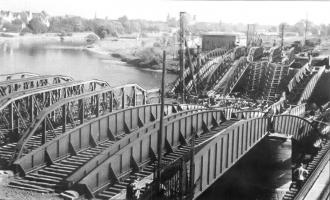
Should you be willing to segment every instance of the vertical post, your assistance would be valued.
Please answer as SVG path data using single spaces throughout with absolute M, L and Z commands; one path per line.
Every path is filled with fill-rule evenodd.
M 136 104 L 137 99 L 136 101 L 137 97 L 136 99 L 137 94 L 136 89 L 137 91 L 136 86 L 133 86 L 133 92 L 132 103 L 131 104 L 132 106 L 136 106 L 137 102 Z
M 122 90 L 122 109 L 126 108 L 125 107 L 125 88 L 124 87 L 120 90 Z
M 198 71 L 201 67 L 201 56 L 200 53 L 201 55 L 200 45 L 197 45 L 197 69 Z
M 192 134 L 192 142 L 190 154 L 190 173 L 189 177 L 190 177 L 189 193 L 191 196 L 191 197 L 193 196 L 194 186 L 194 172 L 195 168 L 194 157 L 195 151 L 194 153 L 195 144 L 195 140 L 196 132 L 194 129 L 192 132 L 193 136 Z
M 161 105 L 160 124 L 160 129 L 158 133 L 158 147 L 157 145 L 158 151 L 158 157 L 157 176 L 157 185 L 158 193 L 160 190 L 160 184 L 161 172 L 160 174 L 161 168 L 162 150 L 162 138 L 163 132 L 164 126 L 163 128 L 164 112 L 164 100 L 165 80 L 165 76 L 166 70 L 165 72 L 166 60 L 166 53 L 167 52 L 163 51 L 163 63 L 161 89 Z
M 196 80 L 195 82 L 194 73 L 194 68 L 193 68 L 191 59 L 189 47 L 186 39 L 185 41 L 185 45 L 187 49 L 188 58 L 188 62 L 190 70 L 192 81 L 195 94 L 197 95 Z
M 110 101 L 109 105 L 110 104 L 109 112 L 112 112 L 113 110 L 113 92 L 111 91 L 109 92 L 110 98 L 109 96 L 110 100 Z
M 78 104 L 79 109 L 80 107 L 79 114 L 79 118 L 80 124 L 83 124 L 84 120 L 84 108 L 85 110 L 84 106 L 83 99 L 79 99 Z
M 45 118 L 44 121 L 42 123 L 42 144 L 45 144 L 47 140 L 47 123 Z
M 185 85 L 184 81 L 184 77 L 185 59 L 185 48 L 184 44 L 185 38 L 185 31 L 184 18 L 185 12 L 180 12 L 180 52 L 179 50 L 180 56 L 180 77 L 181 101 L 182 105 L 184 102 L 185 97 L 184 95 Z
M 66 130 L 67 115 L 66 111 L 67 107 L 65 103 L 62 107 L 62 132 L 63 134 Z
M 29 107 L 30 121 L 32 122 L 34 119 L 34 105 L 35 101 L 34 103 L 34 98 L 32 94 L 29 98 Z
M 285 25 L 286 24 L 282 23 L 281 28 L 281 47 L 283 50 L 284 40 L 284 31 Z
M 246 47 L 248 47 L 249 43 L 249 29 L 250 25 L 248 24 L 247 25 L 246 39 Z
M 306 45 L 307 34 L 308 28 L 308 14 L 306 14 L 305 28 L 305 33 L 304 44 Z
M 14 129 L 13 131 L 14 127 L 14 114 L 13 107 L 13 103 L 10 103 L 8 107 L 9 113 L 9 128 L 13 133 Z
M 97 94 L 95 97 L 95 114 L 97 118 L 99 116 L 100 108 L 99 110 L 100 102 L 100 95 Z

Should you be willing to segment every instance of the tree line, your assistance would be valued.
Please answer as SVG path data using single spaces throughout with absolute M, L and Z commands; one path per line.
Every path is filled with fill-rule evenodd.
M 29 20 L 26 12 L 20 12 L 20 18 L 17 18 L 10 22 L 4 20 L 0 14 L 0 29 L 10 32 L 20 32 L 23 34 L 27 32 L 36 33 L 44 33 L 48 32 L 65 33 L 93 31 L 101 38 L 108 36 L 117 36 L 122 34 L 139 33 L 143 36 L 144 33 L 153 32 L 167 32 L 172 28 L 179 28 L 179 22 L 177 18 L 168 15 L 165 22 L 136 19 L 130 19 L 126 16 L 123 16 L 115 20 L 97 18 L 93 19 L 88 19 L 77 16 L 72 16 L 68 15 L 64 16 L 49 16 L 46 12 L 42 11 L 41 13 L 34 16 Z M 203 33 L 211 31 L 224 32 L 246 32 L 246 24 L 238 23 L 239 24 L 226 23 L 219 21 L 218 23 L 200 22 L 196 22 L 195 15 L 193 18 L 188 14 L 184 19 L 187 24 L 186 31 L 194 35 L 199 35 Z M 314 35 L 326 36 L 330 36 L 330 24 L 315 24 L 309 21 L 301 20 L 296 23 L 291 25 L 286 23 L 282 23 L 278 26 L 268 25 L 261 25 L 257 24 L 257 28 L 271 32 L 280 32 L 282 24 L 285 26 L 285 32 L 289 32 L 298 33 L 301 37 L 305 32 L 305 26 L 308 25 L 308 32 Z

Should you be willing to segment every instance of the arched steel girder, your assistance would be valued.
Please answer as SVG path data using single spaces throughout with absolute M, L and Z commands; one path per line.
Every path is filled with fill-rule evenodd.
M 0 96 L 5 96 L 13 92 L 25 90 L 32 88 L 42 87 L 47 86 L 54 84 L 57 84 L 70 81 L 74 80 L 71 77 L 62 75 L 43 75 L 41 76 L 35 76 L 27 78 L 17 79 L 13 80 L 9 80 L 0 82 Z
M 210 70 L 209 73 L 207 73 L 205 78 L 207 78 L 206 83 L 203 83 L 208 86 L 207 87 L 206 89 L 210 90 L 214 88 L 221 80 L 222 78 L 228 70 L 233 65 L 235 60 L 239 60 L 240 58 L 245 56 L 245 48 L 244 46 L 240 46 L 235 48 L 234 49 L 227 52 L 223 57 L 224 57 L 219 65 L 218 65 Z
M 200 190 L 196 194 L 198 195 L 208 187 L 268 133 L 268 127 L 269 119 L 265 118 L 252 118 L 254 119 L 242 120 L 228 127 L 221 129 L 212 136 L 196 146 L 195 163 L 195 182 Z M 123 173 L 131 170 L 135 170 L 143 163 L 153 158 L 153 155 L 157 155 L 156 145 L 157 135 L 158 127 L 150 124 L 130 133 L 120 140 L 119 140 L 106 152 L 99 155 L 91 160 L 68 179 L 69 182 L 78 180 L 85 175 L 83 170 L 91 171 L 80 183 L 92 193 L 111 179 L 113 181 Z M 25 171 L 44 163 L 48 163 L 49 157 L 52 160 L 70 153 L 70 147 L 82 148 L 108 137 L 109 131 L 102 126 L 108 127 L 114 130 L 108 122 L 115 120 L 106 118 L 103 124 L 100 119 L 106 117 L 102 117 L 78 127 L 66 133 L 49 143 L 45 144 L 42 148 L 32 152 L 20 159 L 15 163 Z M 197 112 L 178 118 L 165 123 L 165 133 L 163 141 L 163 152 L 169 152 L 174 151 L 178 145 L 187 145 L 190 138 L 193 132 L 197 132 L 198 137 L 203 138 L 205 133 L 209 133 L 212 128 L 219 126 L 218 120 L 223 121 L 224 115 L 214 115 L 222 111 L 211 110 L 209 111 Z M 303 127 L 308 125 L 309 121 L 301 120 L 304 121 L 298 126 Z M 298 135 L 303 134 L 301 131 L 296 131 Z M 72 138 L 82 137 L 82 140 Z M 290 127 L 288 132 L 292 133 Z
M 232 67 L 235 67 L 233 74 L 229 77 L 227 77 L 228 80 L 224 82 L 225 81 L 221 78 L 217 80 L 213 84 L 210 89 L 213 89 L 210 91 L 219 91 L 221 88 L 221 93 L 224 94 L 228 94 L 232 92 L 236 85 L 243 75 L 248 67 L 250 63 L 247 61 L 246 57 L 242 57 L 238 60 L 234 61 L 234 63 L 226 63 L 228 64 Z M 228 71 L 228 70 L 224 72 L 225 71 L 222 71 L 220 74 L 220 71 L 218 75 L 224 76 Z M 214 79 L 209 79 L 212 80 Z
M 235 112 L 231 115 L 233 115 L 233 117 L 239 119 L 237 120 L 245 119 L 256 118 L 263 117 L 265 114 L 265 112 L 253 110 L 242 110 L 240 111 Z
M 245 120 L 241 120 L 230 127 L 222 131 L 200 144 L 196 148 L 196 153 L 194 157 L 195 169 L 194 173 L 196 188 L 194 198 L 196 198 L 211 185 L 242 157 L 264 137 L 268 134 L 268 129 L 270 120 L 266 118 L 252 118 Z M 274 117 L 274 125 L 275 131 L 281 131 L 285 134 L 290 135 L 300 141 L 304 140 L 315 134 L 310 122 L 298 116 L 279 115 Z
M 325 70 L 325 66 L 324 66 L 320 68 L 319 68 L 317 72 L 311 79 L 308 83 L 306 87 L 304 89 L 297 104 L 298 105 L 305 102 L 305 101 L 309 100 L 309 99 L 311 96 L 317 83 L 323 74 Z
M 18 72 L 18 73 L 2 74 L 0 74 L 0 82 L 5 81 L 19 79 L 23 78 L 27 78 L 37 76 L 39 76 L 39 74 L 32 73 L 28 72 Z
M 308 139 L 312 136 L 315 136 L 311 134 L 319 133 L 319 131 L 313 125 L 311 122 L 301 117 L 292 115 L 276 115 L 278 116 L 274 116 L 271 123 L 273 132 L 285 134 L 286 136 L 291 137 L 296 140 L 304 142 L 304 140 Z
M 195 198 L 205 190 L 218 178 L 242 157 L 268 133 L 268 118 L 252 118 L 247 120 L 242 120 L 222 130 L 203 142 L 195 146 L 196 152 L 194 156 L 195 162 L 194 182 L 197 186 L 197 191 L 195 194 Z M 148 153 L 148 145 L 144 153 L 140 153 L 139 148 L 144 148 L 144 144 L 149 144 L 153 137 L 148 134 L 152 134 L 157 137 L 158 126 L 154 131 L 152 130 L 143 136 L 144 138 L 134 140 L 126 146 L 115 153 L 107 160 L 102 163 L 94 161 L 93 170 L 79 183 L 83 188 L 88 189 L 91 195 L 100 188 L 99 187 L 111 181 L 115 181 L 125 171 L 130 170 L 134 171 L 134 166 L 138 166 L 146 162 L 145 159 L 150 160 L 152 156 L 144 158 L 144 154 Z M 176 128 L 164 129 L 170 131 L 165 134 L 163 152 L 175 151 L 176 145 L 183 145 L 176 135 L 180 133 L 176 132 Z M 308 126 L 309 122 L 301 118 L 302 122 L 301 127 Z M 151 154 L 158 155 L 153 149 L 156 147 L 150 147 L 149 151 L 154 152 Z M 175 119 L 172 123 L 179 123 L 180 119 Z M 99 178 L 101 173 L 107 178 Z M 285 131 L 292 134 L 291 128 Z M 135 165 L 130 165 L 133 158 Z M 207 132 L 207 129 L 202 129 L 201 132 Z M 140 144 L 140 140 L 146 141 Z M 188 159 L 190 155 L 185 155 Z M 113 150 L 117 149 L 115 145 Z M 172 144 L 173 138 L 175 142 Z M 294 116 L 293 119 L 298 118 Z
M 233 62 L 232 58 L 231 60 L 231 55 L 225 56 L 221 63 L 209 73 L 206 80 L 203 81 L 207 82 L 203 84 L 206 84 L 206 89 L 212 89 L 222 78 L 231 66 Z
M 107 82 L 103 81 L 95 80 L 91 80 L 89 81 L 75 81 L 62 83 L 39 88 L 34 88 L 22 91 L 15 92 L 8 95 L 0 98 L 0 121 L 4 127 L 0 127 L 7 129 L 9 133 L 14 131 L 15 129 L 18 134 L 20 134 L 20 129 L 25 130 L 40 112 L 40 111 L 61 100 L 67 98 L 74 96 L 80 95 L 92 91 L 96 91 L 109 86 Z
M 199 73 L 202 74 L 201 72 L 203 72 L 203 73 L 212 65 L 210 64 L 217 60 L 218 59 L 213 57 L 219 57 L 225 54 L 226 52 L 227 51 L 219 48 L 211 51 L 201 56 L 202 64 L 202 66 L 199 66 L 200 69 L 197 69 L 197 62 L 199 61 L 195 60 L 192 62 L 192 66 L 195 72 L 195 74 Z M 188 68 L 184 69 L 183 77 L 185 81 L 185 82 L 189 83 L 191 77 L 188 75 L 191 75 L 190 67 L 186 67 Z M 177 88 L 178 86 L 179 88 L 180 81 L 180 77 L 174 81 L 172 88 L 169 90 L 174 93 Z M 213 60 L 209 61 L 207 60 L 210 59 L 211 59 L 214 58 Z M 198 78 L 198 77 L 196 74 L 196 78 Z M 202 71 L 200 72 L 199 72 L 200 70 Z M 190 83 L 191 85 L 193 84 L 191 83 Z M 195 70 L 199 70 L 197 71 Z
M 65 143 L 69 142 L 75 152 L 90 145 L 98 143 L 107 139 L 116 141 L 122 140 L 122 135 L 129 135 L 140 128 L 145 126 L 153 129 L 155 125 L 154 121 L 159 119 L 161 114 L 160 111 L 160 104 L 148 104 L 146 105 L 136 106 L 112 112 L 89 121 L 76 127 L 64 133 L 24 156 L 15 161 L 15 164 L 19 165 L 22 170 L 26 172 L 46 162 L 40 153 L 54 145 L 61 149 L 53 150 L 49 150 L 48 152 L 54 160 L 58 157 L 72 153 L 72 148 L 70 147 L 66 148 L 61 145 L 55 145 L 58 143 Z M 197 105 L 178 105 L 166 104 L 164 110 L 166 117 L 166 121 L 205 109 Z M 35 161 L 30 160 L 32 156 Z
M 78 183 L 85 186 L 83 187 L 88 189 L 90 194 L 92 194 L 98 190 L 100 186 L 105 184 L 111 181 L 115 181 L 117 177 L 121 176 L 123 172 L 132 171 L 134 167 L 130 164 L 133 159 L 134 166 L 140 166 L 141 164 L 154 159 L 157 154 L 157 143 L 159 126 L 154 126 L 155 128 L 150 129 L 146 132 L 147 127 L 143 127 L 127 136 L 125 140 L 116 142 L 112 148 L 112 153 L 109 157 L 105 154 L 100 154 L 100 157 L 108 157 L 106 161 L 100 162 L 96 166 L 97 158 L 89 165 L 93 166 L 93 170 Z M 195 112 L 172 120 L 165 123 L 165 131 L 162 140 L 162 153 L 171 152 L 179 145 L 186 145 L 194 133 L 198 135 L 205 132 L 214 127 L 218 127 L 220 123 L 225 121 L 223 113 L 221 110 L 211 110 L 207 111 Z M 102 179 L 98 179 L 98 177 L 101 172 L 105 174 Z M 117 146 L 123 147 L 118 149 Z M 80 170 L 80 174 L 84 170 Z M 129 142 L 124 142 L 128 140 Z
M 147 101 L 147 91 L 135 84 L 130 84 L 128 85 L 120 86 L 112 88 L 108 88 L 97 91 L 90 92 L 82 95 L 68 98 L 54 104 L 41 112 L 36 119 L 23 134 L 17 144 L 17 150 L 19 150 L 18 157 L 20 157 L 24 151 L 24 147 L 32 136 L 41 136 L 41 144 L 44 144 L 47 140 L 47 138 L 51 139 L 67 131 L 67 129 L 75 128 L 79 124 L 83 124 L 84 122 L 116 110 L 123 109 L 132 106 L 144 105 Z
M 234 112 L 233 113 L 232 115 L 238 119 L 245 119 L 261 117 L 268 117 L 276 115 L 286 115 L 302 117 L 304 116 L 306 109 L 306 104 L 301 104 L 301 105 L 293 107 L 288 109 L 283 112 L 282 113 L 283 109 L 279 109 L 279 110 L 274 109 L 273 112 L 272 112 L 268 114 L 267 112 L 254 110 L 242 110 Z
M 299 69 L 290 81 L 287 87 L 288 89 L 289 94 L 294 88 L 298 84 L 302 81 L 303 77 L 307 75 L 306 74 L 310 72 L 309 67 L 309 63 L 306 63 L 304 66 Z

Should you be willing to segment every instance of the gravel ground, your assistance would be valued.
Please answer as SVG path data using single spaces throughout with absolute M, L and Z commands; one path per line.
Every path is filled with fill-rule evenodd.
M 64 199 L 57 196 L 59 195 L 55 194 L 43 194 L 30 191 L 26 190 L 21 190 L 13 188 L 11 188 L 7 186 L 10 181 L 13 177 L 4 174 L 0 174 L 0 200 L 46 200 L 44 199 L 51 200 L 60 200 Z

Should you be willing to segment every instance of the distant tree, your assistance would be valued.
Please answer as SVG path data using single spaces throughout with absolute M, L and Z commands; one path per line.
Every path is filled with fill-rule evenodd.
M 21 24 L 15 24 L 7 22 L 3 24 L 2 29 L 6 30 L 8 32 L 20 32 L 21 30 L 21 26 L 22 28 Z
M 97 28 L 95 33 L 101 38 L 99 39 L 104 39 L 107 35 L 109 33 L 109 29 L 108 31 L 104 26 L 101 26 Z
M 168 21 L 166 21 L 168 26 L 171 27 L 177 27 L 178 26 L 178 22 L 175 17 L 170 17 L 168 14 L 167 20 Z
M 29 22 L 28 27 L 32 30 L 34 34 L 39 33 L 45 33 L 48 29 L 48 28 L 42 21 L 39 17 L 35 17 L 37 18 L 34 18 Z
M 94 34 L 90 34 L 86 36 L 86 41 L 90 44 L 96 42 L 99 38 Z
M 118 22 L 119 21 L 123 24 L 127 22 L 128 22 L 128 18 L 125 14 L 124 16 L 118 18 Z
M 305 20 L 300 20 L 300 21 L 295 24 L 294 23 L 294 28 L 295 32 L 299 33 L 300 36 L 304 35 L 305 29 Z
M 270 32 L 276 32 L 277 31 L 277 27 L 276 26 L 272 26 L 267 30 Z

